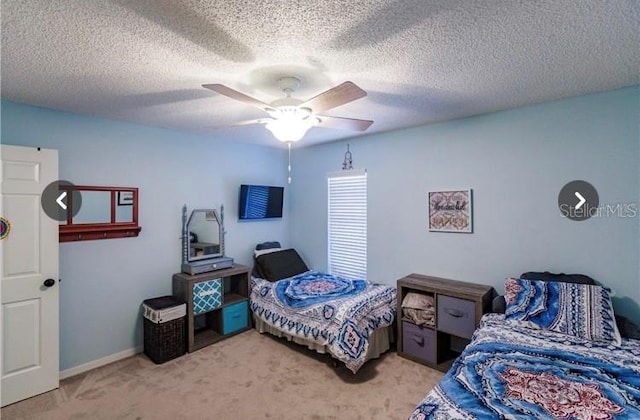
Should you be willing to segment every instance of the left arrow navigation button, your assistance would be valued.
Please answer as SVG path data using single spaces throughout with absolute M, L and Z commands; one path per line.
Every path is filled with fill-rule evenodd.
M 63 210 L 67 210 L 67 206 L 62 200 L 67 197 L 67 192 L 62 192 L 58 198 L 57 197 L 56 202 Z
M 62 222 L 69 220 L 77 215 L 82 204 L 82 198 L 81 193 L 77 190 L 73 184 L 67 181 L 59 180 L 48 185 L 43 191 L 41 198 L 41 207 L 48 217 L 57 221 Z

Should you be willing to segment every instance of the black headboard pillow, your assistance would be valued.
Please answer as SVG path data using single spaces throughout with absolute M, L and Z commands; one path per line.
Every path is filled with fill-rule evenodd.
M 576 274 L 568 274 L 560 273 L 556 274 L 548 272 L 526 272 L 519 277 L 523 279 L 534 280 L 551 281 L 580 284 L 597 285 L 596 281 L 586 275 Z M 619 315 L 615 315 L 617 325 L 621 335 L 627 338 L 640 339 L 640 328 L 627 318 Z M 506 302 L 504 296 L 500 295 L 495 298 L 492 303 L 492 312 L 497 313 L 505 313 L 506 309 Z
M 261 274 L 259 277 L 271 281 L 276 281 L 285 278 L 291 277 L 305 272 L 309 270 L 308 268 L 295 249 L 287 249 L 260 255 L 255 258 L 255 270 Z

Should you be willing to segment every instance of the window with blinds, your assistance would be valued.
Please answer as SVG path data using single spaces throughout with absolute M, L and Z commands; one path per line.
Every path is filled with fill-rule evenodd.
M 367 181 L 366 170 L 351 170 L 333 173 L 328 175 L 328 269 L 331 274 L 352 278 L 365 279 L 367 272 Z

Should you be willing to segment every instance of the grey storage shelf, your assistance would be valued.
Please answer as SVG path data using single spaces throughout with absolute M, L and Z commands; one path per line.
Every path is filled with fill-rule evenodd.
M 195 275 L 183 273 L 175 273 L 172 279 L 173 295 L 182 298 L 187 304 L 186 325 L 187 351 L 192 352 L 252 328 L 249 313 L 250 267 L 235 264 L 231 267 Z M 200 283 L 219 281 L 221 298 L 217 305 L 203 312 L 196 312 L 194 301 L 195 288 Z
M 494 289 L 490 286 L 416 274 L 411 274 L 397 281 L 397 321 L 398 337 L 397 350 L 399 355 L 439 370 L 445 372 L 450 368 L 453 361 L 460 353 L 452 348 L 452 343 L 456 343 L 466 345 L 477 327 L 482 315 L 490 311 L 490 307 Z M 436 318 L 434 326 L 419 326 L 414 324 L 412 320 L 403 317 L 401 304 L 404 298 L 410 292 L 425 294 L 432 296 L 434 300 Z

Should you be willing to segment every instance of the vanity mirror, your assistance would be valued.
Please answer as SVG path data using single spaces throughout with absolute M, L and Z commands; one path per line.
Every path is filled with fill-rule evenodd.
M 186 204 L 183 208 L 182 251 L 182 271 L 191 274 L 196 274 L 231 267 L 233 263 L 233 259 L 224 256 L 223 206 L 219 215 L 216 209 L 194 209 L 187 220 L 187 209 Z
M 59 190 L 67 193 L 66 207 L 69 209 L 66 214 L 66 220 L 59 223 L 59 242 L 133 237 L 137 237 L 142 228 L 138 225 L 138 187 L 85 186 L 68 184 L 59 186 Z M 81 207 L 74 212 L 73 197 L 77 197 L 78 191 L 81 196 Z

